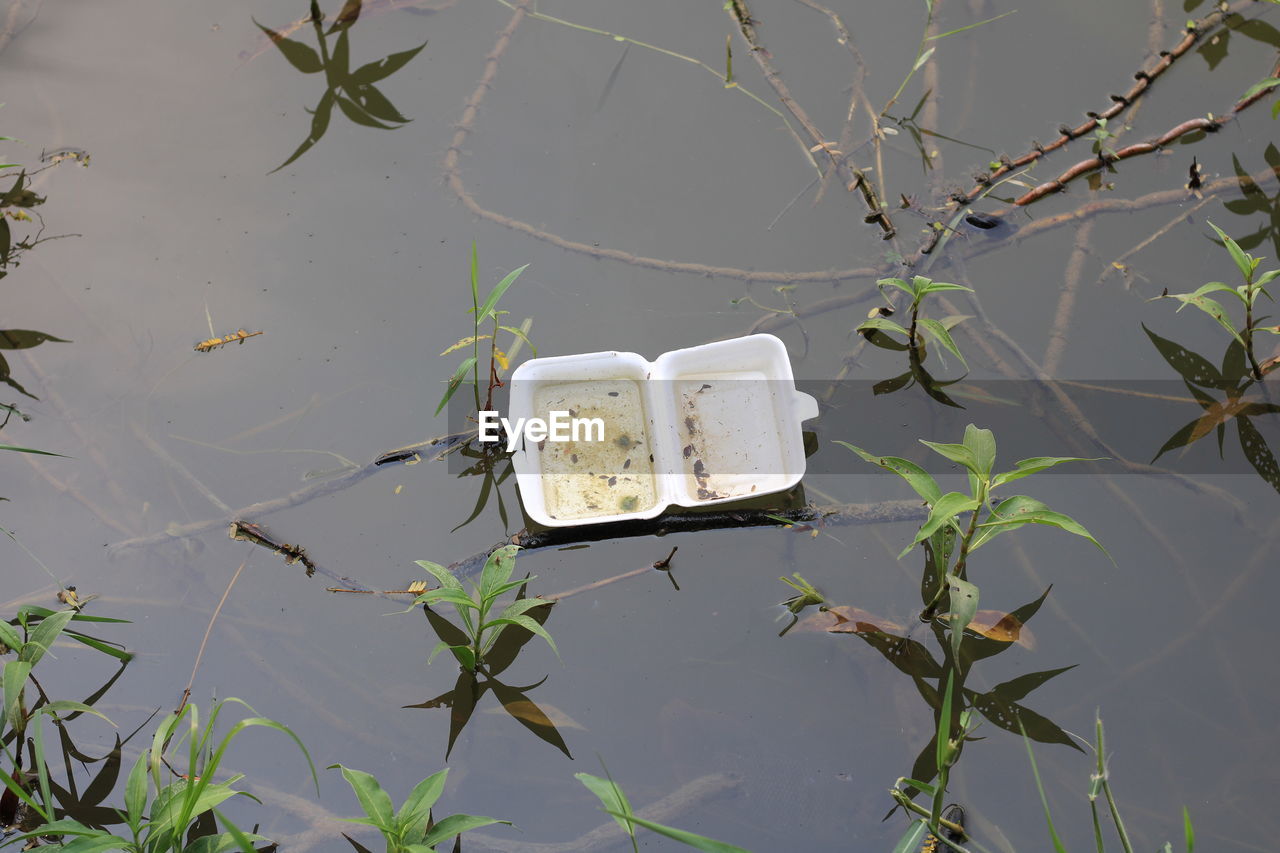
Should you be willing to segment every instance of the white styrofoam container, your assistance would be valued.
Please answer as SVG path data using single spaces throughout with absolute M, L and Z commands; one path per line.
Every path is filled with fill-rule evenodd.
M 580 418 L 599 418 L 605 423 L 603 441 L 521 441 L 514 451 L 513 462 L 525 510 L 531 519 L 546 526 L 566 526 L 658 517 L 669 505 L 700 507 L 782 491 L 798 483 L 806 471 L 801 422 L 819 414 L 816 399 L 796 390 L 785 345 L 773 335 L 760 334 L 664 353 L 651 363 L 634 353 L 607 352 L 534 359 L 519 366 L 511 378 L 508 419 L 543 417 L 558 409 Z

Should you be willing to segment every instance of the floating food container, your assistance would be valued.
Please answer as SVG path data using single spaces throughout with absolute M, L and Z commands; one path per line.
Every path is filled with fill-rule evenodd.
M 806 470 L 801 423 L 819 414 L 816 399 L 796 390 L 785 345 L 773 335 L 760 334 L 664 353 L 651 363 L 635 353 L 606 352 L 536 359 L 523 363 L 511 377 L 509 424 L 543 423 L 551 430 L 520 433 L 515 439 L 513 461 L 525 510 L 531 519 L 546 526 L 567 526 L 656 517 L 669 506 L 701 507 L 783 491 L 798 483 Z

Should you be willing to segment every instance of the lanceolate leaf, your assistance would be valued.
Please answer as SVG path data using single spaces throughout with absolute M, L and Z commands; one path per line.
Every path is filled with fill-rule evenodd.
M 1028 507 L 1020 507 L 1008 517 L 986 522 L 978 526 L 981 529 L 1012 525 L 1017 526 L 1028 523 L 1042 524 L 1055 527 L 1087 539 L 1110 557 L 1105 548 L 1081 525 L 1069 516 L 1058 512 L 1046 509 L 1035 509 Z
M 1229 316 L 1218 302 L 1210 298 L 1193 294 L 1181 294 L 1174 297 L 1186 304 L 1194 305 L 1219 323 L 1234 339 L 1243 342 L 1239 334 L 1236 330 Z
M 950 640 L 953 654 L 958 660 L 965 629 L 973 619 L 978 607 L 979 591 L 975 585 L 953 575 L 947 576 L 951 615 L 950 626 Z
M 939 321 L 927 318 L 920 318 L 917 324 L 938 341 L 941 345 L 955 356 L 967 370 L 967 363 L 947 330 Z
M 493 316 L 493 312 L 501 298 L 518 277 L 527 269 L 528 265 L 526 264 L 509 273 L 491 292 L 477 312 L 476 317 L 477 322 Z
M 875 456 L 860 448 L 843 441 L 834 442 L 854 452 L 866 461 L 876 465 L 899 475 L 927 502 L 933 504 L 941 495 L 941 490 L 934 478 L 918 465 L 903 458 L 888 456 Z
M 1255 264 L 1233 239 L 1210 221 L 1210 226 L 1220 238 L 1244 279 L 1250 279 L 1255 268 Z
M 887 332 L 894 332 L 906 336 L 909 334 L 908 330 L 899 324 L 893 321 L 883 317 L 873 317 L 860 324 L 856 330 L 863 331 L 877 330 Z
M 1035 457 L 1019 461 L 1015 465 L 1015 469 L 997 475 L 992 482 L 992 489 L 1067 462 L 1102 461 L 1106 457 L 1094 458 L 1064 457 Z
M 930 516 L 917 532 L 911 544 L 899 555 L 899 559 L 906 555 L 915 545 L 927 539 L 942 526 L 955 523 L 955 516 L 959 513 L 976 510 L 979 503 L 970 496 L 957 492 L 951 492 L 941 496 L 931 507 Z
M 961 465 L 975 474 L 982 474 L 981 467 L 972 450 L 963 444 L 937 443 L 920 439 L 921 443 L 927 446 L 948 459 Z
M 478 360 L 474 355 L 464 360 L 455 372 L 448 382 L 446 390 L 435 412 L 437 416 L 452 397 L 467 375 L 476 364 Z

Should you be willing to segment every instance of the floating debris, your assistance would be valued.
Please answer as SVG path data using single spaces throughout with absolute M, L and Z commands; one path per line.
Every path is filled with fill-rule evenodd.
M 214 337 L 195 344 L 194 350 L 198 352 L 210 352 L 219 347 L 232 343 L 242 343 L 249 338 L 264 334 L 263 330 L 250 332 L 240 329 L 235 332 L 220 338 Z
M 308 578 L 314 574 L 316 567 L 301 547 L 279 542 L 274 539 L 259 525 L 243 521 L 234 521 L 230 524 L 229 537 L 234 540 L 247 541 L 283 555 L 287 564 L 300 562 L 304 565 Z

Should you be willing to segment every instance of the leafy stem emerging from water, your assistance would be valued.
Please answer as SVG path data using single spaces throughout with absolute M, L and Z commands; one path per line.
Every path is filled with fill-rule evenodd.
M 924 445 L 967 470 L 969 493 L 943 492 L 934 478 L 916 463 L 899 457 L 877 456 L 851 444 L 837 441 L 869 462 L 901 476 L 926 503 L 931 512 L 899 559 L 918 545 L 926 546 L 934 572 L 934 593 L 920 618 L 932 619 L 945 595 L 950 595 L 952 643 L 958 653 L 960 638 L 977 609 L 978 588 L 966 580 L 968 556 L 1000 534 L 1030 524 L 1048 525 L 1084 537 L 1106 553 L 1105 549 L 1083 526 L 1069 516 L 1052 510 L 1039 500 L 1021 494 L 998 500 L 992 494 L 999 487 L 1066 462 L 1095 460 L 1072 457 L 1035 457 L 1019 461 L 1012 470 L 993 475 L 997 446 L 992 431 L 969 424 L 961 444 L 939 443 L 921 440 Z M 959 538 L 959 546 L 954 567 L 949 564 Z M 968 512 L 969 518 L 962 523 L 962 516 Z
M 449 649 L 466 671 L 475 672 L 483 665 L 485 655 L 491 650 L 505 628 L 514 624 L 544 638 L 558 656 L 558 651 L 552 638 L 540 623 L 526 614 L 535 607 L 550 606 L 552 601 L 535 598 L 519 598 L 504 608 L 497 617 L 490 619 L 489 615 L 497 599 L 506 593 L 524 585 L 532 578 L 510 580 L 519 546 L 508 545 L 494 551 L 489 557 L 482 571 L 479 585 L 468 594 L 458 579 L 445 567 L 429 561 L 416 562 L 435 577 L 442 585 L 417 597 L 414 604 L 431 605 L 442 602 L 454 605 L 469 640 L 467 644 L 452 645 L 442 640 L 431 653 L 429 662 L 442 650 Z
M 1183 303 L 1179 310 L 1189 304 L 1198 308 L 1214 319 L 1244 348 L 1255 379 L 1262 380 L 1265 372 L 1256 359 L 1254 347 L 1254 332 L 1264 332 L 1280 335 L 1280 325 L 1266 327 L 1258 325 L 1267 317 L 1255 317 L 1255 307 L 1261 294 L 1273 299 L 1264 286 L 1280 275 L 1280 268 L 1258 275 L 1257 270 L 1262 258 L 1257 258 L 1246 252 L 1227 234 L 1210 221 L 1210 225 L 1221 240 L 1244 280 L 1244 284 L 1234 288 L 1222 282 L 1209 282 L 1191 293 L 1171 294 L 1165 293 L 1155 298 L 1174 298 Z M 1239 299 L 1245 310 L 1244 326 L 1238 330 L 1221 304 L 1206 294 L 1217 292 L 1228 293 Z
M 967 363 L 949 333 L 950 329 L 968 317 L 961 315 L 951 316 L 938 320 L 920 316 L 920 307 L 926 296 L 933 293 L 957 290 L 973 292 L 971 288 L 961 285 L 934 281 L 927 277 L 916 275 L 908 282 L 899 278 L 880 279 L 877 283 L 882 295 L 888 287 L 898 288 L 909 296 L 910 327 L 906 328 L 889 318 L 894 312 L 893 307 L 875 309 L 866 321 L 857 327 L 870 343 L 887 349 L 910 350 L 913 358 L 923 362 L 926 334 L 951 353 L 967 368 Z M 906 339 L 905 345 L 888 337 L 887 332 L 903 335 Z

